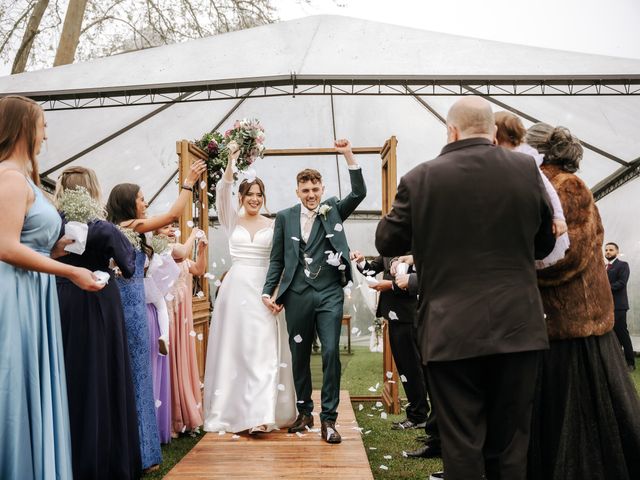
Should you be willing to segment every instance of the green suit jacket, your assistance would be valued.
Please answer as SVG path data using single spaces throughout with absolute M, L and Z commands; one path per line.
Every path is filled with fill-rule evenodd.
M 263 290 L 263 294 L 272 295 L 279 283 L 280 285 L 277 300 L 281 298 L 290 286 L 297 268 L 301 268 L 300 255 L 301 228 L 300 224 L 301 204 L 297 205 L 278 212 L 275 219 L 273 242 L 270 258 L 270 263 Z M 351 272 L 349 254 L 349 248 L 342 223 L 353 212 L 366 196 L 366 188 L 361 169 L 349 170 L 352 191 L 342 201 L 333 196 L 320 204 L 331 207 L 325 215 L 319 214 L 324 235 L 335 252 L 341 252 L 342 262 L 346 267 L 345 272 L 347 280 L 351 280 Z

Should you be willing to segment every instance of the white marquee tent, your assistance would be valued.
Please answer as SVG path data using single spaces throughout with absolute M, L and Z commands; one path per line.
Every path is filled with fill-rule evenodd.
M 398 175 L 437 155 L 445 140 L 444 116 L 458 95 L 481 93 L 495 103 L 495 110 L 508 109 L 520 115 L 527 126 L 536 120 L 569 127 L 586 145 L 580 175 L 595 192 L 606 229 L 606 239 L 618 242 L 631 266 L 632 330 L 640 335 L 640 276 L 633 273 L 640 266 L 640 224 L 634 221 L 635 199 L 640 197 L 640 182 L 631 181 L 640 171 L 640 60 L 588 55 L 467 38 L 337 16 L 315 16 L 183 43 L 128 53 L 87 62 L 0 78 L 0 95 L 18 93 L 38 99 L 47 111 L 48 141 L 40 160 L 42 176 L 54 181 L 66 165 L 83 165 L 96 169 L 105 193 L 121 181 L 139 183 L 148 199 L 154 198 L 152 209 L 163 209 L 175 198 L 176 140 L 193 139 L 215 127 L 225 131 L 237 118 L 258 117 L 266 128 L 268 148 L 329 147 L 335 138 L 348 137 L 355 146 L 381 146 L 391 134 L 398 137 Z M 256 163 L 256 169 L 267 185 L 268 207 L 272 212 L 294 203 L 295 173 L 306 165 L 322 171 L 329 195 L 343 195 L 348 189 L 346 168 L 340 158 L 324 157 L 268 157 Z M 372 155 L 361 159 L 370 192 L 358 215 L 347 224 L 351 247 L 375 255 L 373 241 L 376 218 L 381 206 L 380 161 Z M 215 232 L 212 253 L 219 273 L 226 268 L 222 261 L 228 255 L 222 234 Z M 360 329 L 371 319 L 360 314 Z

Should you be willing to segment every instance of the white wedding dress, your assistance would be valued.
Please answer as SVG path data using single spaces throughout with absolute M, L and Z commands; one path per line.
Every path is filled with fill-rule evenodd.
M 239 432 L 265 424 L 267 431 L 290 425 L 297 418 L 296 402 L 287 332 L 284 315 L 274 316 L 262 302 L 261 295 L 268 267 L 273 235 L 273 226 L 259 230 L 252 239 L 248 230 L 237 224 L 238 214 L 232 194 L 233 184 L 221 180 L 217 186 L 217 199 L 216 204 L 220 222 L 227 235 L 233 264 L 220 287 L 214 307 L 210 329 L 206 362 L 204 392 L 204 430 L 209 431 Z

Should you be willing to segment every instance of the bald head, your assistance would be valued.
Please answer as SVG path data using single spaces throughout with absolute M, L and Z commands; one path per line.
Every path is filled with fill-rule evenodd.
M 477 96 L 468 96 L 456 101 L 450 109 L 447 116 L 447 126 L 449 130 L 449 136 L 455 137 L 452 141 L 473 137 L 486 137 L 492 140 L 494 138 L 496 130 L 494 116 L 489 102 L 482 98 Z

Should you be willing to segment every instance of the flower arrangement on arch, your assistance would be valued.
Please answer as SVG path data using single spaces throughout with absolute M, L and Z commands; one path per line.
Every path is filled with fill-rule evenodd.
M 201 138 L 193 142 L 206 153 L 208 157 L 207 164 L 208 194 L 211 199 L 211 205 L 215 208 L 215 186 L 221 178 L 229 160 L 229 146 L 233 141 L 240 150 L 240 155 L 236 163 L 236 179 L 238 173 L 248 171 L 257 158 L 263 158 L 265 147 L 265 136 L 264 129 L 258 119 L 243 119 L 234 121 L 233 127 L 223 134 L 217 131 L 205 133 Z

